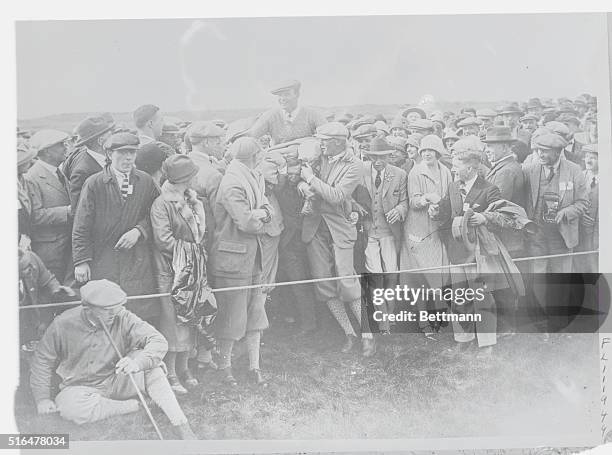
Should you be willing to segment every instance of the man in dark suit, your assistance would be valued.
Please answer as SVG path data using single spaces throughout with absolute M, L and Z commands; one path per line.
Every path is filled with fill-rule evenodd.
M 107 158 L 104 150 L 103 145 L 113 132 L 114 122 L 112 118 L 108 115 L 88 117 L 78 125 L 76 129 L 78 137 L 76 145 L 77 149 L 67 158 L 62 168 L 68 184 L 71 210 L 72 215 L 74 216 L 78 203 L 81 191 L 86 179 L 90 176 L 100 171 L 105 167 Z
M 322 160 L 320 177 L 316 176 L 310 166 L 302 165 L 301 177 L 305 181 L 300 183 L 303 192 L 314 193 L 321 200 L 313 214 L 304 217 L 302 229 L 302 240 L 308 244 L 307 252 L 313 278 L 327 278 L 354 275 L 353 249 L 357 236 L 356 228 L 350 218 L 352 204 L 351 195 L 362 180 L 363 165 L 347 145 L 348 131 L 344 125 L 338 122 L 330 122 L 317 128 L 317 137 L 321 140 Z M 359 324 L 362 322 L 361 298 L 361 287 L 357 278 L 345 278 L 337 281 L 325 281 L 316 283 L 315 287 L 319 299 L 326 302 L 330 310 L 346 334 L 346 341 L 341 351 L 347 352 L 352 349 L 356 336 L 345 309 L 345 303 L 349 304 Z M 372 356 L 375 351 L 374 339 L 371 333 L 362 330 L 363 356 Z
M 38 159 L 25 175 L 26 184 L 32 205 L 31 228 L 31 248 L 42 260 L 46 266 L 60 282 L 64 281 L 70 268 L 71 236 L 71 229 L 72 219 L 70 211 L 70 203 L 67 190 L 60 177 L 58 167 L 64 159 L 69 147 L 69 135 L 63 132 L 55 130 L 41 130 L 32 136 L 30 143 L 38 155 Z
M 483 142 L 487 144 L 486 153 L 492 167 L 486 175 L 486 180 L 499 188 L 501 198 L 512 202 L 524 208 L 526 204 L 526 191 L 525 180 L 521 165 L 517 162 L 511 146 L 517 141 L 512 135 L 510 128 L 503 126 L 495 126 L 487 130 L 486 138 Z M 501 240 L 513 257 L 521 257 L 524 248 L 522 234 L 516 231 L 508 231 L 501 234 Z
M 517 162 L 512 147 L 516 140 L 513 136 L 509 127 L 501 126 L 495 126 L 487 130 L 486 137 L 483 142 L 487 144 L 486 153 L 492 167 L 486 176 L 486 180 L 499 188 L 502 199 L 510 201 L 524 208 L 526 204 L 526 188 L 524 176 L 521 165 Z M 513 335 L 516 324 L 515 318 L 518 301 L 517 297 L 511 289 L 507 288 L 494 291 L 494 295 L 500 312 L 507 313 L 503 316 L 500 315 L 500 325 L 507 323 L 506 329 L 501 329 L 502 335 Z M 522 232 L 515 230 L 507 229 L 499 232 L 499 238 L 508 251 L 512 258 L 524 257 L 524 240 Z M 528 267 L 528 263 L 519 263 L 517 267 L 524 267 Z
M 446 223 L 441 228 L 445 236 L 449 259 L 452 264 L 461 264 L 474 262 L 474 252 L 467 248 L 466 243 L 453 237 L 452 231 L 469 211 L 470 216 L 467 226 L 474 227 L 481 225 L 503 227 L 503 219 L 494 212 L 484 212 L 490 204 L 501 199 L 499 189 L 479 175 L 478 171 L 482 155 L 481 151 L 472 147 L 471 142 L 467 138 L 457 141 L 454 146 L 453 169 L 456 180 L 450 185 L 448 197 L 440 202 L 438 217 Z M 490 355 L 493 346 L 496 342 L 496 331 L 497 323 L 495 301 L 490 291 L 486 291 L 482 300 L 475 299 L 462 305 L 453 302 L 451 309 L 453 313 L 475 313 L 481 315 L 481 322 L 453 323 L 454 336 L 460 350 L 466 350 L 476 337 L 479 347 L 484 348 L 479 355 L 484 356 Z M 475 267 L 469 266 L 450 270 L 453 287 L 477 287 L 470 276 L 474 277 Z

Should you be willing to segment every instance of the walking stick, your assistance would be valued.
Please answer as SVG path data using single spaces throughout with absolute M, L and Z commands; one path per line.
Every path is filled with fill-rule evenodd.
M 142 394 L 139 389 L 135 380 L 132 373 L 127 373 L 132 383 L 136 390 L 138 396 L 150 420 L 153 425 L 158 436 L 160 440 L 164 440 L 163 436 Z M 106 335 L 119 358 L 123 358 L 117 346 L 112 338 L 110 333 L 104 322 L 99 318 L 98 319 Z

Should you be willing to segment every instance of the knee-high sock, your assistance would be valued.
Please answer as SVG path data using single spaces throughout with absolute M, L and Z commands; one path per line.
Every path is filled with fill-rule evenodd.
M 344 331 L 346 335 L 351 335 L 356 336 L 355 332 L 352 326 L 348 316 L 344 307 L 344 303 L 341 301 L 336 299 L 332 299 L 327 302 L 328 307 L 335 318 Z
M 227 368 L 231 366 L 231 357 L 234 340 L 228 339 L 219 339 L 220 361 L 218 367 L 221 369 Z
M 183 375 L 188 368 L 188 365 L 189 351 L 184 351 L 182 352 L 177 352 L 176 355 L 176 371 L 178 375 Z
M 355 316 L 359 324 L 361 331 L 361 338 L 373 338 L 373 336 L 367 325 L 368 324 L 367 319 L 362 323 L 362 309 L 361 305 L 362 305 L 361 299 L 356 299 L 350 302 L 351 310 Z M 363 325 L 366 325 L 365 331 Z
M 259 361 L 260 359 L 260 347 L 261 331 L 256 330 L 254 331 L 248 331 L 245 337 L 245 341 L 249 358 L 249 367 L 251 370 L 256 369 L 260 369 Z
M 145 371 L 145 385 L 147 393 L 152 400 L 158 405 L 167 416 L 173 425 L 181 425 L 187 423 L 187 419 L 180 406 L 161 368 L 157 367 L 150 370 Z
M 167 352 L 166 357 L 165 355 L 164 361 L 166 365 L 168 373 L 168 376 L 176 376 L 176 352 Z
M 198 350 L 197 357 L 197 361 L 203 363 L 207 363 L 212 361 L 212 355 L 211 351 L 202 347 L 201 346 Z

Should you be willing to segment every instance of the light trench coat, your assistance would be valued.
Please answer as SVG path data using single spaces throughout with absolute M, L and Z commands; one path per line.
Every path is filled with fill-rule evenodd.
M 428 214 L 428 205 L 423 196 L 428 193 L 436 193 L 442 198 L 446 197 L 452 180 L 451 174 L 447 167 L 438 162 L 439 176 L 422 162 L 415 165 L 409 174 L 407 182 L 409 207 L 407 216 L 403 226 L 403 241 L 400 253 L 400 269 L 403 270 L 430 267 L 449 264 L 447 253 L 439 231 L 440 222 L 432 220 Z M 423 274 L 429 287 L 435 288 L 440 287 L 448 283 L 448 270 L 434 270 Z M 411 286 L 415 284 L 414 275 L 403 273 L 400 278 L 402 284 Z

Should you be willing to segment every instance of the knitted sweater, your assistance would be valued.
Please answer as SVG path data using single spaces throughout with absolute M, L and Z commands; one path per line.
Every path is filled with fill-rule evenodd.
M 294 120 L 290 123 L 286 121 L 281 108 L 275 108 L 265 112 L 255 123 L 251 128 L 248 135 L 257 138 L 269 133 L 272 138 L 272 144 L 277 144 L 305 137 L 313 136 L 317 127 L 327 122 L 320 112 L 311 107 L 301 107 Z

